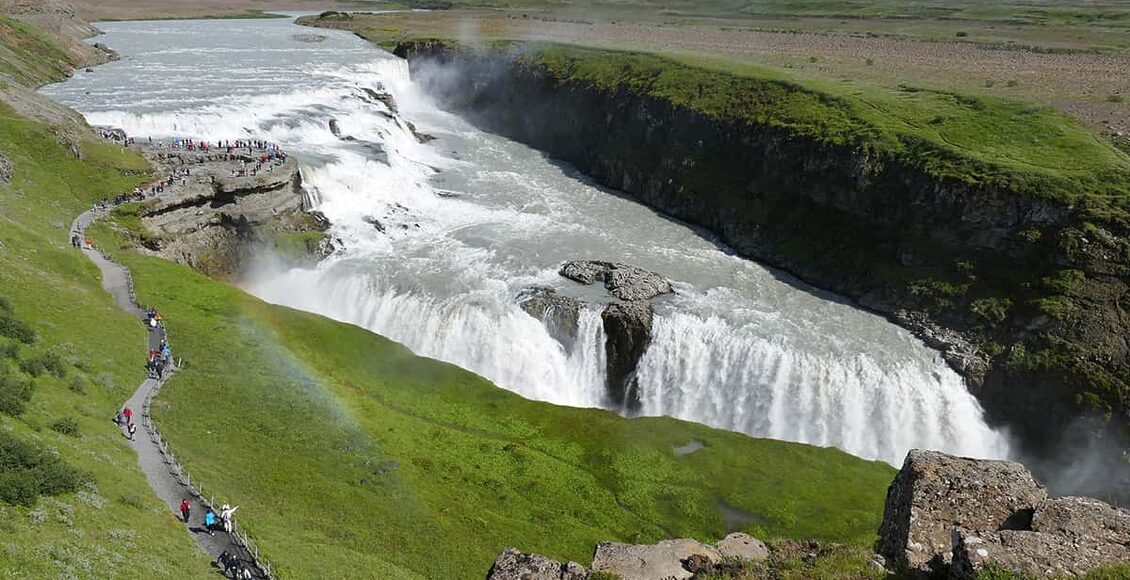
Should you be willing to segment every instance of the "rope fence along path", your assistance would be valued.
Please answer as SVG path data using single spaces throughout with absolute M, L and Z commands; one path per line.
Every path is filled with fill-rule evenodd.
M 257 547 L 246 534 L 239 530 L 236 520 L 232 519 L 232 530 L 230 534 L 221 528 L 211 533 L 203 526 L 203 516 L 210 508 L 215 510 L 218 522 L 219 510 L 215 496 L 207 493 L 199 481 L 194 481 L 178 461 L 152 420 L 150 413 L 154 396 L 159 392 L 172 369 L 158 379 L 148 378 L 137 388 L 123 406 L 140 411 L 140 425 L 143 431 L 128 443 L 137 452 L 140 466 L 153 490 L 179 519 L 179 503 L 186 498 L 192 503 L 191 516 L 187 526 L 199 546 L 214 559 L 226 551 L 240 560 L 255 579 L 270 579 L 274 578 L 272 566 L 261 556 Z M 161 342 L 168 338 L 163 324 L 151 329 L 146 313 L 137 303 L 132 278 L 127 268 L 117 263 L 85 243 L 85 231 L 89 224 L 109 210 L 109 205 L 93 208 L 77 217 L 72 224 L 70 235 L 72 242 L 77 239 L 83 252 L 101 271 L 103 288 L 110 293 L 119 307 L 137 317 L 139 321 L 147 325 L 147 350 L 157 350 Z

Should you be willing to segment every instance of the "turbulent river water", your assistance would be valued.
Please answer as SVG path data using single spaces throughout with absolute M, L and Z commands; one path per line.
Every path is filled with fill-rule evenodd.
M 678 294 L 657 299 L 654 337 L 638 369 L 643 414 L 673 416 L 754 435 L 838 447 L 856 455 L 898 464 L 909 447 L 925 447 L 981 457 L 1007 456 L 1006 436 L 986 426 L 978 403 L 940 357 L 907 332 L 878 317 L 730 253 L 704 234 L 601 188 L 535 150 L 479 130 L 457 116 L 440 110 L 410 82 L 407 64 L 347 33 L 301 28 L 286 20 L 103 23 L 101 41 L 121 52 L 123 58 L 42 91 L 83 113 L 92 124 L 120 127 L 135 137 L 260 138 L 277 142 L 301 159 L 304 180 L 343 248 L 316 268 L 285 269 L 266 259 L 248 274 L 243 287 L 266 300 L 323 314 L 364 327 L 404 343 L 418 353 L 459 364 L 527 397 L 573 406 L 605 406 L 603 336 L 598 305 L 582 312 L 577 346 L 568 352 L 514 299 L 524 288 L 539 284 L 599 303 L 602 293 L 559 278 L 556 270 L 565 259 L 598 259 L 625 262 L 659 272 L 677 282 Z M 400 105 L 399 117 L 381 103 L 364 100 L 363 88 L 388 87 Z M 405 129 L 406 120 L 439 139 L 423 146 Z M 332 117 L 353 141 L 336 139 L 327 125 Z

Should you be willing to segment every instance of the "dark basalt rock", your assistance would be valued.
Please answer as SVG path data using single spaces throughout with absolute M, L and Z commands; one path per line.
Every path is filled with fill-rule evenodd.
M 590 285 L 597 281 L 602 281 L 611 294 L 617 298 L 628 301 L 647 300 L 663 294 L 671 293 L 674 291 L 670 281 L 655 273 L 637 267 L 624 264 L 599 261 L 571 261 L 564 264 L 559 272 L 562 276 L 583 284 Z
M 649 302 L 642 301 L 609 304 L 602 313 L 603 326 L 606 336 L 605 349 L 607 370 L 606 385 L 609 396 L 618 405 L 631 409 L 638 409 L 640 405 L 640 393 L 636 373 L 637 367 L 650 341 L 653 317 L 653 310 Z
M 518 304 L 522 309 L 535 318 L 543 322 L 551 336 L 561 344 L 571 354 L 576 342 L 581 304 L 578 300 L 560 295 L 550 288 L 529 288 L 518 295 Z

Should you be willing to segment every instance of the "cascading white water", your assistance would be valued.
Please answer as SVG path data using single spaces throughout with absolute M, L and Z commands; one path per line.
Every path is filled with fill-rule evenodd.
M 267 259 L 250 273 L 244 287 L 260 297 L 366 327 L 401 342 L 417 352 L 467 367 L 524 396 L 568 405 L 605 406 L 605 364 L 599 302 L 609 300 L 599 288 L 582 287 L 557 277 L 556 267 L 567 259 L 609 259 L 653 269 L 677 281 L 679 294 L 657 299 L 653 340 L 638 368 L 644 414 L 675 416 L 749 434 L 839 447 L 857 455 L 898 463 L 910 447 L 928 447 L 975 456 L 1000 457 L 1008 453 L 1005 436 L 986 427 L 979 405 L 940 358 L 900 328 L 732 255 L 689 228 L 597 187 L 526 147 L 484 133 L 436 107 L 410 83 L 407 65 L 347 34 L 327 31 L 324 43 L 302 43 L 293 37 L 303 30 L 283 21 L 107 24 L 105 41 L 127 57 L 46 91 L 83 112 L 93 124 L 119 126 L 135 136 L 190 136 L 207 139 L 252 137 L 277 141 L 303 161 L 303 176 L 343 249 L 314 269 L 281 269 Z M 517 305 L 516 296 L 530 286 L 549 286 L 592 303 L 581 314 L 574 348 L 566 349 Z M 392 90 L 404 119 L 364 90 L 381 87 Z M 405 119 L 440 138 L 429 145 L 418 144 Z M 334 118 L 348 140 L 337 139 L 328 128 Z

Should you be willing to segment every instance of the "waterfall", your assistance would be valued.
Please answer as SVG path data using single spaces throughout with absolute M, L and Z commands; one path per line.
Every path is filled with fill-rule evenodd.
M 557 266 L 567 259 L 619 260 L 663 273 L 678 283 L 680 293 L 657 300 L 651 341 L 637 369 L 644 415 L 668 415 L 753 435 L 837 447 L 857 455 L 898 464 L 909 447 L 922 447 L 981 457 L 1003 457 L 1009 452 L 1005 436 L 985 425 L 979 405 L 941 358 L 907 333 L 884 320 L 786 282 L 753 263 L 736 258 L 688 228 L 618 195 L 598 189 L 538 152 L 481 131 L 437 107 L 411 83 L 407 64 L 347 34 L 328 33 L 324 43 L 294 41 L 295 28 L 287 22 L 263 22 L 249 32 L 238 21 L 152 26 L 135 36 L 129 24 L 108 24 L 106 42 L 121 49 L 126 58 L 44 90 L 84 113 L 91 124 L 121 127 L 135 137 L 189 136 L 204 140 L 254 138 L 277 142 L 299 159 L 308 202 L 329 219 L 340 250 L 315 268 L 286 268 L 266 259 L 243 280 L 244 288 L 265 300 L 326 315 L 390 337 L 420 354 L 457 364 L 525 397 L 565 405 L 606 408 L 604 330 L 599 312 L 609 297 L 598 287 L 581 287 L 557 276 Z M 532 286 L 549 287 L 583 301 L 572 349 L 565 349 L 543 324 L 518 307 L 516 298 Z M 420 145 L 405 119 L 439 138 L 429 145 Z M 394 114 L 386 98 L 371 93 L 392 92 L 401 115 Z M 342 133 L 341 139 L 327 127 L 332 118 Z
M 952 453 L 1001 457 L 1008 451 L 1006 439 L 983 424 L 977 403 L 956 374 L 925 366 L 919 361 L 905 361 L 892 366 L 881 365 L 865 352 L 843 357 L 814 356 L 783 341 L 735 326 L 717 317 L 704 318 L 684 313 L 673 313 L 655 318 L 652 341 L 638 368 L 643 414 L 675 416 L 757 436 L 838 447 L 858 456 L 899 464 L 910 446 L 947 450 Z

